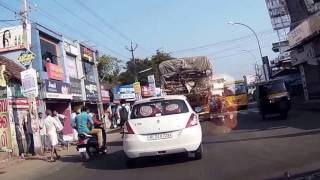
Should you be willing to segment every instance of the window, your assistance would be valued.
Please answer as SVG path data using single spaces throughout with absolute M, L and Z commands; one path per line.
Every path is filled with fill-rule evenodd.
M 67 55 L 66 56 L 66 66 L 70 77 L 74 78 L 78 78 L 77 67 L 76 62 L 76 58 L 75 56 Z
M 181 100 L 163 100 L 161 101 L 157 101 L 144 103 L 138 104 L 133 107 L 131 115 L 131 119 L 142 118 L 171 115 L 176 114 L 185 113 L 189 112 L 186 104 L 185 101 Z
M 43 66 L 44 71 L 46 71 L 46 63 L 59 64 L 58 62 L 57 49 L 57 44 L 49 40 L 45 39 L 41 37 L 40 38 L 41 54 L 42 58 Z
M 95 82 L 94 72 L 93 70 L 94 66 L 93 68 L 93 63 L 88 62 L 84 61 L 83 60 L 83 64 L 82 62 L 83 66 L 84 74 L 87 81 L 94 82 Z

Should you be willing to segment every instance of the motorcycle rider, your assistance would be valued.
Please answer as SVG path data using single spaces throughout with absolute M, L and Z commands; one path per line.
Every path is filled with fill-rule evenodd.
M 78 132 L 78 134 L 85 134 L 96 135 L 97 137 L 99 147 L 102 148 L 103 146 L 103 137 L 101 129 L 98 129 L 94 128 L 94 123 L 91 117 L 87 112 L 87 107 L 83 106 L 81 109 L 81 113 L 77 115 L 76 120 L 76 128 Z M 88 125 L 89 123 L 90 128 L 89 130 Z

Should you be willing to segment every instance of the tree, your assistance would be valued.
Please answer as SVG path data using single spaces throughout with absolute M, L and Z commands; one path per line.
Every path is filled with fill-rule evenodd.
M 168 53 L 158 50 L 157 50 L 155 55 L 152 56 L 151 59 L 146 58 L 144 59 L 140 59 L 136 58 L 134 63 L 132 59 L 126 63 L 125 71 L 120 74 L 119 78 L 119 82 L 123 84 L 129 84 L 135 82 L 135 73 L 137 73 L 138 79 L 138 81 L 142 84 L 147 84 L 148 82 L 147 78 L 149 74 L 150 75 L 154 74 L 156 82 L 156 84 L 159 88 L 160 84 L 160 79 L 159 64 L 164 61 L 169 60 L 174 58 Z
M 138 80 L 143 82 L 147 79 L 139 76 L 139 72 L 152 67 L 152 64 L 150 60 L 146 58 L 144 59 L 137 59 L 139 58 L 135 59 L 135 63 L 132 59 L 126 63 L 126 71 L 122 72 L 119 77 L 119 82 L 123 83 L 124 84 L 134 83 L 135 81 L 135 74 L 136 72 L 138 76 Z
M 99 77 L 100 82 L 104 82 L 113 85 L 117 84 L 118 80 L 118 77 L 120 73 L 120 64 L 122 61 L 114 57 L 107 55 L 103 55 L 98 58 L 98 64 L 97 66 Z

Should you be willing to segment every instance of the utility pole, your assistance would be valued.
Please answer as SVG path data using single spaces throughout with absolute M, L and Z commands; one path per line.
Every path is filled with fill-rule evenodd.
M 21 9 L 20 11 L 21 21 L 23 29 L 23 37 L 22 37 L 24 45 L 27 50 L 30 50 L 30 47 L 28 41 L 28 32 L 27 28 L 28 22 L 28 7 L 27 0 L 21 0 Z
M 135 44 L 134 48 L 133 46 L 133 42 L 131 42 L 131 44 L 130 48 L 126 47 L 127 50 L 131 52 L 132 58 L 134 65 L 134 70 L 135 78 L 135 82 L 139 81 L 138 80 L 137 73 L 136 61 L 134 55 L 134 51 L 137 49 L 138 45 L 139 44 Z

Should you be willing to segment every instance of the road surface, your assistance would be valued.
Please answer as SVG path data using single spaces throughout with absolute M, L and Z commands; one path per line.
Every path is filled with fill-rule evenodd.
M 182 155 L 175 155 L 142 159 L 138 163 L 137 167 L 133 169 L 126 168 L 125 158 L 122 148 L 121 135 L 115 131 L 112 135 L 113 142 L 108 143 L 110 147 L 108 155 L 99 157 L 87 163 L 82 163 L 77 152 L 70 153 L 61 159 L 62 162 L 57 162 L 46 166 L 45 170 L 31 172 L 27 175 L 23 175 L 25 179 L 44 179 L 48 180 L 63 179 L 74 180 L 89 179 L 113 179 L 162 180 L 166 179 L 170 180 L 223 179 L 262 179 L 278 177 L 282 176 L 287 171 L 294 173 L 315 170 L 320 167 L 320 111 L 309 111 L 295 110 L 290 112 L 288 120 L 281 120 L 273 116 L 268 120 L 262 121 L 256 108 L 252 108 L 248 110 L 243 110 L 239 112 L 237 128 L 232 131 L 216 126 L 211 122 L 202 122 L 203 134 L 204 153 L 202 160 L 195 161 L 189 160 Z M 3 174 L 8 178 L 17 178 L 9 167 L 8 173 Z

